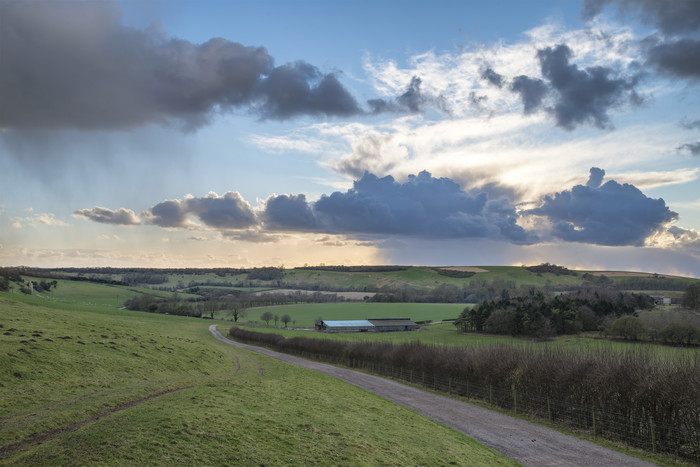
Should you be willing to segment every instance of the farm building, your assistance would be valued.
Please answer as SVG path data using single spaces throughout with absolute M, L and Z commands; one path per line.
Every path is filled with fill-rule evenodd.
M 322 321 L 316 325 L 316 329 L 322 331 L 331 333 L 344 332 L 380 332 L 403 331 L 410 331 L 419 330 L 419 326 L 408 318 L 372 318 L 364 320 L 326 320 Z

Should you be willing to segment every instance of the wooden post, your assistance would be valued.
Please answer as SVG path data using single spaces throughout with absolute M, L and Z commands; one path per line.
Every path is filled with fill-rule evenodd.
M 595 411 L 595 407 L 592 407 L 592 413 L 593 431 L 593 436 L 595 440 L 596 438 L 596 422 Z
M 656 444 L 655 427 L 653 419 L 653 417 L 650 417 L 651 441 L 652 439 L 652 452 L 656 453 Z
M 514 412 L 517 413 L 517 392 L 514 384 L 512 387 L 513 398 L 514 404 Z
M 448 384 L 448 394 L 451 394 L 452 390 L 452 377 L 449 377 Z
M 548 418 L 551 423 L 552 420 L 552 416 L 550 403 L 550 399 L 548 396 L 547 400 L 547 404 Z
M 489 401 L 490 405 L 493 405 L 492 396 L 493 396 L 492 391 L 492 386 L 490 383 L 489 388 Z

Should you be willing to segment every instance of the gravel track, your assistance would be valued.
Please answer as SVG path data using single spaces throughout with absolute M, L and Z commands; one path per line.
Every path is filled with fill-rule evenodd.
M 526 466 L 650 466 L 655 465 L 575 437 L 566 435 L 543 426 L 515 418 L 465 402 L 428 392 L 387 379 L 352 370 L 312 361 L 262 348 L 229 340 L 216 330 L 216 325 L 211 325 L 209 329 L 213 336 L 219 341 L 266 355 L 292 364 L 322 372 L 369 391 L 462 433 L 512 459 Z

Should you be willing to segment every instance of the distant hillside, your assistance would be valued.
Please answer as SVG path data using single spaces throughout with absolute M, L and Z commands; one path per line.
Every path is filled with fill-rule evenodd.
M 533 287 L 542 288 L 549 292 L 561 292 L 590 287 L 616 288 L 622 290 L 681 292 L 699 279 L 639 272 L 571 270 L 562 266 L 546 263 L 532 266 L 456 266 L 440 267 L 378 266 L 320 266 L 293 268 L 272 267 L 245 269 L 157 269 L 79 268 L 45 269 L 21 268 L 21 274 L 29 276 L 68 279 L 146 287 L 157 290 L 198 293 L 197 289 L 216 287 L 239 291 L 297 289 L 315 291 L 376 293 L 381 295 L 404 296 L 410 295 L 419 300 L 434 301 L 439 294 L 439 301 L 474 301 L 506 291 L 516 293 Z

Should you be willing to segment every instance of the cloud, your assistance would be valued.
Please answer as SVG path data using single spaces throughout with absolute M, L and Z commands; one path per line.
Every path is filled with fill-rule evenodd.
M 537 51 L 537 56 L 540 62 L 542 74 L 549 82 L 556 95 L 554 105 L 551 111 L 555 118 L 557 126 L 570 130 L 585 122 L 591 122 L 600 129 L 610 128 L 610 120 L 607 114 L 608 110 L 616 107 L 623 103 L 625 97 L 629 96 L 632 103 L 639 98 L 634 91 L 635 81 L 619 78 L 611 78 L 612 69 L 599 66 L 579 69 L 577 65 L 569 63 L 573 52 L 568 46 L 562 44 L 553 48 L 549 47 Z
M 593 166 L 590 170 L 590 174 L 588 182 L 586 184 L 587 187 L 596 189 L 600 187 L 605 175 L 605 171 L 601 169 Z
M 120 225 L 137 225 L 141 223 L 140 219 L 136 215 L 133 210 L 122 208 L 115 211 L 102 207 L 95 207 L 91 209 L 84 209 L 75 211 L 73 215 L 77 217 L 83 217 L 89 220 L 100 223 Z
M 634 12 L 640 13 L 640 17 L 644 22 L 656 25 L 664 32 L 670 34 L 681 32 L 694 32 L 700 29 L 700 3 L 694 0 L 585 0 L 582 11 L 583 19 L 590 19 L 600 14 L 605 7 L 612 5 L 619 7 L 621 13 Z
M 13 219 L 12 227 L 16 229 L 21 229 L 26 224 L 34 227 L 38 225 L 43 225 L 57 227 L 66 227 L 70 225 L 60 219 L 56 219 L 55 214 L 51 213 L 43 213 L 28 217 L 14 217 Z M 28 211 L 32 211 L 31 207 Z
M 167 200 L 158 204 L 147 210 L 142 214 L 147 223 L 168 228 L 186 228 L 197 226 L 190 220 L 191 216 L 198 218 L 202 223 L 209 227 L 222 230 L 247 228 L 257 223 L 256 217 L 249 204 L 236 192 L 228 192 L 221 196 L 211 191 L 207 196 L 202 198 L 190 197 L 183 200 Z
M 485 193 L 472 196 L 465 192 L 452 180 L 445 178 L 434 178 L 424 170 L 416 176 L 412 174 L 405 183 L 397 183 L 391 175 L 381 178 L 368 173 L 355 182 L 352 189 L 323 196 L 315 203 L 306 203 L 304 198 L 284 195 L 268 198 L 262 217 L 267 228 L 283 230 L 294 230 L 340 234 L 357 234 L 413 236 L 435 238 L 488 237 L 505 238 L 519 243 L 533 240 L 517 223 L 517 217 L 514 207 L 504 199 L 489 200 Z
M 301 231 L 311 232 L 319 230 L 320 225 L 304 195 L 274 195 L 265 200 L 262 218 L 268 228 L 274 230 Z
M 59 226 L 64 227 L 70 225 L 63 221 L 56 219 L 54 213 L 44 213 L 36 216 L 36 221 L 41 224 L 51 226 Z
M 533 78 L 523 75 L 515 77 L 512 83 L 510 89 L 514 92 L 520 95 L 523 105 L 523 113 L 527 115 L 531 114 L 538 110 L 541 106 L 544 98 L 548 92 L 548 87 L 541 79 Z
M 678 218 L 678 214 L 670 210 L 662 199 L 650 199 L 632 185 L 626 184 L 622 185 L 612 180 L 600 186 L 604 173 L 601 169 L 592 168 L 587 185 L 576 185 L 570 190 L 564 191 L 545 197 L 539 207 L 527 211 L 526 214 L 546 217 L 552 224 L 552 235 L 565 241 L 589 243 L 600 245 L 617 246 L 629 245 L 642 246 L 647 238 Z
M 338 80 L 334 74 L 323 75 L 318 69 L 304 62 L 297 63 L 280 66 L 272 69 L 267 77 L 260 82 L 256 95 L 262 103 L 257 107 L 263 118 L 280 119 L 287 119 L 303 114 L 318 116 L 350 116 L 362 113 L 356 101 Z
M 490 67 L 484 70 L 481 75 L 481 78 L 487 81 L 498 88 L 502 88 L 505 82 L 504 77 L 496 72 Z
M 360 113 L 357 103 L 333 74 L 323 74 L 310 64 L 302 62 L 278 66 L 264 47 L 247 46 L 220 38 L 214 38 L 199 44 L 171 37 L 154 27 L 141 30 L 120 25 L 120 12 L 117 2 L 29 1 L 24 2 L 0 2 L 0 11 L 4 26 L 0 30 L 3 71 L 0 77 L 0 128 L 23 129 L 124 129 L 150 124 L 175 124 L 186 129 L 195 129 L 208 123 L 217 113 L 251 109 L 267 119 L 287 119 L 298 115 L 343 116 Z
M 395 113 L 408 114 L 420 113 L 424 111 L 426 106 L 432 99 L 421 92 L 422 79 L 416 76 L 413 76 L 405 92 L 399 96 L 392 100 L 380 99 L 372 99 L 367 101 L 372 113 L 376 114 L 383 113 Z
M 680 124 L 682 128 L 690 130 L 695 129 L 700 129 L 700 120 L 691 121 L 687 119 L 684 118 L 681 122 Z
M 678 78 L 687 79 L 700 79 L 700 40 L 688 39 L 683 39 L 661 42 L 647 48 L 647 62 L 655 66 L 662 72 Z
M 695 142 L 697 143 L 688 143 L 681 145 L 676 149 L 680 151 L 684 150 L 688 150 L 693 156 L 697 156 L 700 155 L 700 142 Z

